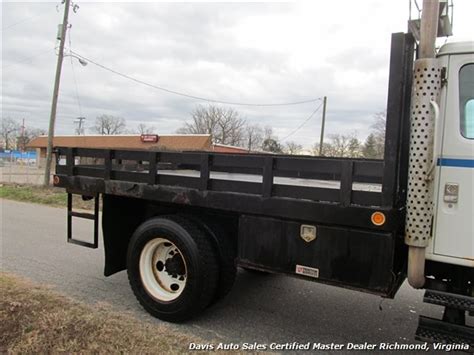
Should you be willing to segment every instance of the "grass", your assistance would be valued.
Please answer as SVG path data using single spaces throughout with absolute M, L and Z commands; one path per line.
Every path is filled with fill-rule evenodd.
M 2 184 L 0 187 L 0 198 L 3 198 L 12 200 L 42 204 L 57 207 L 67 207 L 67 194 L 63 188 L 47 187 L 32 185 L 8 184 Z M 74 208 L 83 209 L 93 209 L 93 201 L 83 201 L 80 196 L 74 195 L 73 200 L 73 204 Z
M 71 353 L 127 353 L 139 354 L 182 353 L 188 351 L 189 342 L 205 343 L 200 339 L 180 333 L 165 326 L 161 326 L 137 320 L 131 315 L 117 313 L 104 306 L 89 306 L 72 300 L 44 287 L 40 287 L 28 281 L 6 273 L 0 273 L 0 353 L 56 353 L 60 352 Z

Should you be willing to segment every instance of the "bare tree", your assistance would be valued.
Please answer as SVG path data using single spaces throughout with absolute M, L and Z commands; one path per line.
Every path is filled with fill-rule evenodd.
M 346 135 L 336 134 L 332 134 L 334 135 L 330 135 L 330 140 L 333 147 L 333 156 L 340 157 L 344 157 L 348 155 L 348 153 L 350 137 Z
M 303 146 L 293 141 L 290 141 L 285 144 L 285 150 L 284 148 L 285 153 L 292 155 L 294 155 L 298 154 L 302 151 L 303 147 Z
M 46 129 L 36 128 L 27 128 L 25 131 L 25 136 L 27 136 L 29 141 L 39 136 L 43 136 L 47 135 L 47 131 Z
M 371 127 L 374 132 L 375 135 L 378 135 L 383 137 L 385 136 L 386 128 L 386 113 L 385 111 L 381 111 L 374 114 L 374 116 L 375 122 L 373 123 Z
M 363 157 L 370 159 L 374 159 L 379 158 L 377 150 L 377 142 L 374 134 L 372 132 L 367 138 L 364 144 L 362 149 L 362 153 Z
M 262 145 L 262 150 L 265 151 L 279 154 L 283 152 L 283 148 L 279 141 L 277 136 L 273 134 L 273 129 L 269 126 L 265 126 L 264 129 L 264 139 Z
M 313 145 L 311 149 L 312 155 L 318 156 L 325 156 L 329 157 L 337 155 L 336 154 L 333 145 L 329 142 L 325 141 L 323 144 L 322 154 L 320 155 L 320 144 L 321 143 L 317 142 Z
M 216 143 L 233 145 L 238 146 L 244 144 L 244 134 L 245 120 L 241 118 L 238 112 L 231 108 L 225 108 L 212 105 L 206 106 L 208 107 L 198 106 L 192 113 L 192 121 L 184 124 L 185 125 L 176 132 L 184 134 L 210 134 L 213 142 Z
M 360 150 L 361 145 L 358 139 L 355 134 L 345 135 L 337 134 L 329 135 L 329 142 L 323 143 L 323 156 L 338 157 L 359 157 L 361 154 Z M 318 150 L 319 144 L 318 146 L 317 142 L 313 148 L 313 153 L 319 154 Z
M 260 125 L 256 124 L 252 125 L 248 124 L 245 127 L 245 133 L 246 147 L 250 153 L 251 150 L 252 151 L 256 150 L 261 149 L 261 146 L 264 140 L 264 132 Z
M 154 134 L 156 130 L 156 127 L 141 123 L 137 126 L 136 132 L 139 134 Z
M 265 126 L 264 129 L 264 140 L 271 138 L 277 140 L 279 140 L 274 136 L 272 127 L 270 126 Z
M 376 158 L 383 158 L 384 154 L 385 141 L 386 127 L 386 111 L 375 113 L 374 117 L 375 121 L 371 127 L 375 140 L 375 144 Z
M 350 157 L 356 158 L 361 156 L 361 144 L 358 138 L 354 134 L 349 140 L 347 156 Z
M 217 122 L 219 118 L 218 116 L 217 107 L 213 106 L 206 108 L 200 105 L 194 109 L 195 110 L 191 113 L 192 117 L 192 122 L 186 122 L 183 127 L 179 128 L 176 133 L 187 134 L 210 134 L 213 138 L 218 135 L 218 126 Z
M 126 126 L 126 122 L 124 118 L 104 114 L 96 118 L 95 126 L 91 129 L 95 132 L 102 135 L 115 135 L 124 133 Z
M 281 145 L 276 139 L 272 138 L 269 138 L 265 139 L 262 145 L 262 150 L 268 152 L 276 153 L 278 154 L 283 153 L 283 149 Z
M 46 135 L 47 131 L 44 129 L 33 128 L 29 127 L 31 128 L 25 128 L 22 134 L 18 135 L 17 140 L 17 149 L 19 149 L 23 151 L 26 150 L 26 146 L 30 141 L 39 136 Z
M 244 140 L 244 134 L 245 120 L 240 118 L 238 112 L 230 108 L 222 111 L 221 118 L 217 121 L 220 128 L 220 139 L 223 144 L 228 144 L 232 145 L 237 146 L 242 144 Z
M 337 155 L 335 147 L 329 142 L 325 142 L 323 143 L 322 156 L 332 157 Z M 317 154 L 319 154 L 319 143 L 316 143 Z
M 17 136 L 20 130 L 20 124 L 16 121 L 10 118 L 2 118 L 1 131 L 1 136 L 3 141 L 4 147 L 4 149 L 8 150 L 10 149 L 15 145 Z

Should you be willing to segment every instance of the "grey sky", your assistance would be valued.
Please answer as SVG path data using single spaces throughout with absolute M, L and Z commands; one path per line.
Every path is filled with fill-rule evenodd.
M 157 2 L 131 3 L 98 3 L 79 1 L 80 9 L 70 15 L 72 50 L 109 67 L 147 82 L 190 94 L 229 101 L 260 102 L 288 102 L 328 96 L 327 134 L 356 132 L 362 140 L 368 134 L 374 113 L 385 109 L 386 103 L 390 33 L 405 31 L 408 14 L 408 1 L 336 1 L 332 0 L 279 3 L 169 3 Z M 57 24 L 61 22 L 62 6 L 56 11 L 57 2 L 2 2 L 2 116 L 25 120 L 28 126 L 46 128 L 48 123 L 56 59 L 55 51 Z M 91 127 L 96 116 L 105 113 L 121 116 L 127 119 L 128 128 L 133 129 L 140 123 L 153 124 L 161 134 L 174 133 L 189 116 L 193 107 L 201 102 L 172 95 L 137 84 L 90 64 L 84 67 L 66 57 L 63 66 L 56 130 L 56 134 L 73 134 L 74 128 L 73 119 L 81 115 L 86 117 L 86 127 Z M 276 107 L 235 107 L 249 122 L 272 126 L 275 132 L 281 139 L 291 132 L 307 118 L 319 103 L 298 106 Z M 456 0 L 455 5 L 455 36 L 449 41 L 472 39 L 473 27 L 470 13 L 474 13 L 474 0 Z M 300 130 L 290 138 L 306 146 L 312 145 L 319 138 L 320 118 L 319 112 Z M 77 99 L 74 72 L 76 78 L 80 107 Z

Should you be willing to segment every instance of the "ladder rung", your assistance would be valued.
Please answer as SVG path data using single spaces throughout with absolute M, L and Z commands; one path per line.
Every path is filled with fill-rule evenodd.
M 72 193 L 68 193 L 67 206 L 68 211 L 67 218 L 67 242 L 70 243 L 94 249 L 98 248 L 98 229 L 99 205 L 99 194 L 94 195 L 94 213 L 76 212 L 72 210 L 72 201 L 73 203 Z M 75 239 L 72 236 L 72 217 L 82 218 L 94 221 L 94 238 L 92 243 L 81 240 Z
M 69 214 L 70 216 L 75 217 L 87 219 L 93 220 L 95 219 L 95 215 L 90 213 L 84 213 L 80 212 L 70 211 Z
M 95 243 L 91 243 L 71 238 L 66 241 L 69 243 L 79 245 L 85 247 L 96 249 L 98 247 Z

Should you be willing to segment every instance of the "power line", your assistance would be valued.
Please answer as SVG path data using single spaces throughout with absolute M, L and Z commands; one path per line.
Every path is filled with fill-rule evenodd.
M 73 61 L 71 56 L 70 60 L 73 77 L 73 79 L 75 86 L 75 92 L 79 110 L 80 116 L 82 116 L 82 108 L 79 96 L 78 84 L 77 83 L 74 66 Z
M 1 31 L 4 31 L 9 29 L 15 26 L 25 22 L 36 18 L 41 16 L 43 14 L 38 14 L 33 16 L 32 16 L 19 21 L 4 27 L 2 27 Z
M 78 105 L 80 117 L 84 116 L 83 115 L 82 112 L 82 108 L 79 96 L 79 92 L 77 83 L 75 71 L 73 62 L 73 58 L 74 57 L 70 56 L 70 61 L 73 77 L 75 88 L 76 97 Z M 72 44 L 71 35 L 71 31 L 70 29 L 68 33 L 69 47 L 69 51 L 72 52 Z M 81 123 L 82 125 L 82 121 L 80 121 Z
M 322 99 L 320 98 L 314 98 L 312 99 L 299 101 L 282 103 L 247 103 L 230 101 L 214 99 L 193 95 L 188 94 L 181 92 L 169 89 L 142 81 L 129 75 L 119 72 L 95 61 L 80 54 L 74 51 L 70 51 L 80 58 L 110 72 L 127 79 L 146 86 L 162 91 L 172 94 L 188 98 L 193 99 L 204 101 L 211 103 L 216 103 L 232 105 L 237 106 L 257 106 L 261 107 L 278 106 L 284 106 L 299 105 L 319 101 Z
M 32 59 L 34 59 L 43 55 L 47 52 L 51 51 L 51 48 L 48 48 L 48 49 L 38 52 L 34 55 L 29 57 L 26 57 L 9 64 L 3 66 L 2 69 L 5 70 L 5 69 L 20 63 L 26 62 Z
M 46 11 L 44 12 L 35 14 L 35 15 L 28 17 L 13 23 L 1 28 L 1 31 L 4 31 L 9 29 L 13 27 L 28 21 L 37 19 L 46 15 L 50 13 Z M 56 8 L 57 10 L 57 7 Z
M 294 134 L 306 124 L 314 115 L 321 107 L 323 104 L 322 102 L 309 116 L 306 120 L 301 123 L 298 127 L 285 137 L 281 140 L 284 141 Z

